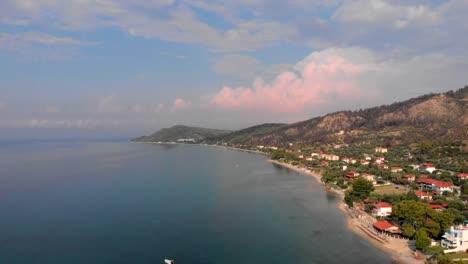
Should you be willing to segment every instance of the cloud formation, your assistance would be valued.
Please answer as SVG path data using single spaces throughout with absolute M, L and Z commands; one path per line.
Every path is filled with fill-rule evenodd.
M 34 24 L 51 25 L 59 29 L 76 30 L 86 30 L 109 27 L 118 28 L 133 36 L 148 38 L 154 38 L 174 42 L 205 45 L 217 51 L 225 51 L 254 50 L 294 36 L 297 32 L 293 26 L 275 21 L 249 20 L 236 19 L 229 28 L 215 27 L 206 23 L 199 19 L 191 7 L 197 5 L 188 0 L 177 3 L 173 1 L 153 1 L 149 2 L 144 0 L 126 1 L 93 1 L 69 0 L 66 5 L 57 0 L 45 1 L 31 1 L 9 1 L 0 3 L 0 12 L 1 22 L 9 24 L 24 25 Z M 204 9 L 209 5 L 203 5 Z M 212 8 L 212 12 L 218 11 Z
M 360 91 L 357 81 L 358 76 L 367 70 L 367 65 L 362 63 L 356 63 L 341 55 L 332 49 L 331 51 L 315 52 L 296 65 L 296 72 L 288 71 L 281 73 L 272 83 L 267 84 L 260 80 L 255 81 L 251 88 L 243 87 L 232 88 L 226 86 L 213 97 L 211 102 L 218 106 L 223 108 L 238 109 L 246 108 L 251 109 L 258 109 L 276 112 L 298 112 L 303 111 L 306 106 L 313 106 L 327 103 L 329 99 L 335 97 L 358 96 Z
M 191 105 L 190 102 L 187 101 L 181 98 L 176 98 L 174 101 L 173 107 L 177 110 L 178 109 L 183 109 L 187 108 Z
M 12 34 L 10 33 L 0 33 L 0 49 L 11 50 L 17 50 L 35 45 L 56 46 L 79 46 L 92 45 L 97 44 L 92 42 L 87 42 L 67 37 L 59 37 L 39 32 L 25 32 L 23 33 Z
M 462 87 L 466 80 L 462 69 L 468 68 L 466 56 L 454 58 L 435 53 L 422 56 L 404 57 L 384 56 L 367 49 L 356 47 L 349 48 L 332 48 L 312 53 L 294 66 L 294 71 L 286 71 L 278 75 L 272 82 L 266 83 L 259 79 L 255 81 L 251 87 L 234 87 L 225 86 L 211 98 L 211 103 L 221 108 L 230 109 L 243 109 L 269 111 L 279 113 L 300 113 L 309 108 L 325 107 L 337 110 L 355 104 L 368 106 L 388 102 L 386 98 L 391 96 L 392 100 L 405 99 L 410 96 L 419 95 L 427 91 L 442 91 L 448 87 Z M 395 94 L 396 90 L 409 92 Z

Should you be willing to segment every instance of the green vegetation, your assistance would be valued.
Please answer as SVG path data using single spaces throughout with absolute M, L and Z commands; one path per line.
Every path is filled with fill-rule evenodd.
M 431 244 L 431 240 L 428 236 L 424 228 L 422 228 L 417 232 L 416 233 L 415 237 L 416 243 L 416 248 L 425 250 Z
M 149 136 L 145 136 L 133 139 L 132 141 L 141 142 L 175 142 L 179 139 L 193 139 L 198 142 L 206 138 L 226 134 L 231 131 L 203 128 L 197 127 L 193 127 L 178 125 L 170 128 L 165 128 L 158 131 Z
M 449 260 L 460 259 L 468 259 L 468 252 L 462 252 L 458 253 L 454 253 L 446 254 L 446 255 Z
M 377 194 L 397 194 L 397 195 L 406 193 L 407 192 L 406 190 L 402 188 L 398 188 L 393 185 L 384 185 L 380 186 L 376 186 L 374 192 Z

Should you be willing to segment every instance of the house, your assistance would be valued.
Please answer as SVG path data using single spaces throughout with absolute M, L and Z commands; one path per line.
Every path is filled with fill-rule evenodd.
M 415 191 L 416 196 L 420 199 L 425 200 L 423 199 L 427 200 L 431 200 L 432 199 L 432 195 L 423 191 L 422 191 L 416 190 L 418 191 Z
M 367 165 L 371 162 L 368 160 L 365 159 L 361 160 L 361 165 Z
M 464 180 L 468 179 L 468 173 L 461 173 L 456 176 L 462 180 Z
M 400 167 L 392 167 L 391 170 L 391 172 L 395 172 L 394 173 L 403 171 L 404 170 Z
M 346 181 L 347 180 L 351 180 L 356 178 L 359 177 L 360 174 L 358 172 L 354 171 L 352 171 L 348 172 L 345 176 Z
M 406 180 L 410 182 L 412 182 L 416 180 L 416 178 L 414 174 L 406 174 L 402 177 L 405 181 Z
M 350 158 L 344 157 L 340 159 L 342 160 L 340 161 L 342 161 L 346 163 L 350 163 Z
M 419 165 L 419 169 L 421 172 L 425 172 L 432 173 L 434 173 L 432 172 L 436 170 L 435 164 L 434 166 L 432 163 L 423 163 Z
M 450 182 L 445 182 L 433 179 L 421 179 L 417 181 L 421 189 L 427 190 L 431 190 L 439 194 L 443 193 L 444 191 L 453 192 L 453 184 Z
M 329 166 L 329 162 L 327 161 L 322 161 L 321 163 L 316 166 L 321 167 L 325 167 Z
M 379 202 L 374 205 L 375 208 L 372 211 L 373 215 L 377 216 L 384 217 L 391 215 L 392 211 L 392 205 L 385 202 Z
M 340 157 L 336 155 L 332 154 L 322 154 L 318 157 L 321 159 L 323 159 L 331 161 L 339 161 Z
M 304 156 L 303 155 L 299 155 L 298 158 L 300 159 L 304 159 Z
M 313 160 L 312 157 L 308 157 L 307 156 L 306 161 L 312 161 Z
M 365 160 L 366 160 L 370 161 L 372 158 L 370 156 L 366 155 L 365 156 Z
M 362 177 L 369 181 L 371 181 L 373 184 L 374 185 L 378 184 L 377 183 L 377 182 L 374 175 L 364 173 L 363 175 L 362 173 Z
M 380 163 L 375 162 L 371 164 L 380 168 L 387 169 L 389 168 L 388 165 Z
M 432 209 L 433 209 L 437 211 L 442 211 L 446 209 L 443 205 L 439 204 L 431 204 L 433 203 L 429 204 L 431 208 Z
M 375 150 L 376 153 L 387 153 L 388 151 L 388 149 L 383 147 L 376 147 Z
M 382 163 L 386 162 L 386 161 L 385 157 L 376 157 L 375 160 L 375 162 L 380 163 Z
M 442 248 L 443 247 L 447 249 L 443 251 L 446 253 L 462 251 L 466 251 L 468 248 L 468 227 L 465 225 L 461 225 L 457 226 L 451 226 L 445 233 L 442 237 L 441 244 Z
M 378 221 L 373 224 L 374 228 L 382 232 L 387 232 L 395 234 L 399 234 L 402 233 L 400 228 L 398 227 L 386 220 L 381 220 L 383 221 Z
M 357 163 L 357 159 L 351 158 L 350 161 L 351 164 L 356 164 Z

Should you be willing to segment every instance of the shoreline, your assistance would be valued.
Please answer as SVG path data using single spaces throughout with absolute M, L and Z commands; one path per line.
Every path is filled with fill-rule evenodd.
M 388 242 L 381 242 L 372 237 L 369 233 L 373 228 L 369 230 L 364 227 L 367 223 L 368 219 L 353 218 L 351 210 L 344 202 L 344 194 L 331 189 L 326 188 L 326 186 L 321 180 L 320 174 L 311 171 L 305 168 L 301 168 L 290 164 L 274 160 L 268 160 L 268 162 L 282 166 L 300 173 L 314 178 L 318 183 L 323 185 L 327 192 L 331 193 L 340 197 L 342 200 L 337 200 L 336 205 L 338 209 L 342 212 L 348 229 L 381 250 L 388 254 L 391 259 L 399 263 L 405 264 L 418 263 L 423 263 L 423 260 L 418 260 L 414 258 L 414 252 L 411 248 L 414 243 L 408 240 L 388 237 Z M 363 218 L 372 218 L 370 215 Z
M 317 182 L 323 186 L 326 191 L 340 197 L 336 202 L 337 209 L 338 209 L 342 212 L 345 222 L 347 228 L 352 232 L 371 243 L 371 244 L 384 252 L 394 261 L 401 264 L 424 263 L 422 259 L 418 260 L 414 258 L 414 252 L 411 248 L 410 241 L 407 240 L 388 237 L 388 242 L 384 243 L 375 239 L 374 237 L 369 234 L 370 230 L 374 230 L 373 226 L 368 229 L 364 228 L 364 219 L 357 218 L 352 215 L 353 213 L 344 202 L 344 193 L 338 191 L 333 189 L 328 189 L 325 184 L 321 181 L 321 175 L 306 168 L 302 168 L 288 163 L 281 162 L 276 160 L 269 159 L 265 161 L 296 171 L 301 174 L 314 178 Z M 265 156 L 270 156 L 270 154 L 259 151 L 249 150 L 232 147 L 218 145 L 204 144 L 169 143 L 166 144 L 174 144 L 193 145 L 222 148 L 232 150 L 264 155 Z M 166 143 L 150 142 L 138 142 L 143 143 L 164 144 Z M 372 218 L 374 222 L 375 220 L 370 216 L 366 214 L 364 218 Z

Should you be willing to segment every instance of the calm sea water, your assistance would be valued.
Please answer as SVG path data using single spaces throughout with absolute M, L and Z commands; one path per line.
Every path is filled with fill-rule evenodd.
M 173 258 L 180 264 L 317 263 L 390 263 L 387 256 L 369 243 L 346 229 L 343 215 L 336 207 L 336 197 L 326 193 L 314 179 L 268 162 L 265 156 L 217 148 L 189 145 L 162 145 L 119 142 L 66 143 L 60 142 L 38 143 L 4 143 L 0 143 L 0 263 L 89 263 L 162 263 L 163 258 Z

